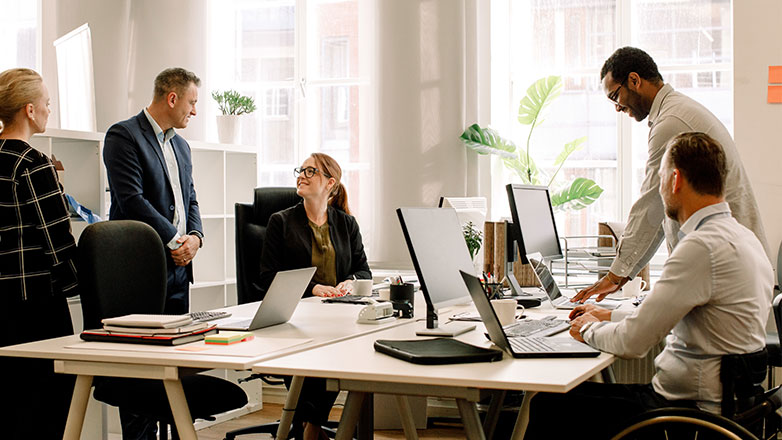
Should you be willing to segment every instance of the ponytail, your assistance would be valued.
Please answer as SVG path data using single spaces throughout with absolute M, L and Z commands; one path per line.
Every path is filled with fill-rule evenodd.
M 329 205 L 334 207 L 344 212 L 349 215 L 352 215 L 349 208 L 348 203 L 347 196 L 347 192 L 344 186 L 340 181 L 335 186 L 331 197 L 329 201 Z

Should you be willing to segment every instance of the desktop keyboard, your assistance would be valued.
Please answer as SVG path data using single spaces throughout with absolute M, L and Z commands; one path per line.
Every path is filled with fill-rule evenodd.
M 228 317 L 231 316 L 231 313 L 223 311 L 198 311 L 196 312 L 190 312 L 189 315 L 194 322 L 205 322 Z
M 544 337 L 553 335 L 569 329 L 570 325 L 569 321 L 561 319 L 557 319 L 553 316 L 548 316 L 541 319 L 526 319 L 518 321 L 505 327 L 504 329 L 508 337 L 527 337 L 531 336 L 540 337 Z

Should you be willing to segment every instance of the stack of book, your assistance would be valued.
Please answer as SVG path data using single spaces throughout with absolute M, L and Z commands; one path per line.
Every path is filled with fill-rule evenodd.
M 206 322 L 194 322 L 189 315 L 155 315 L 134 314 L 113 318 L 102 319 L 103 329 L 85 330 L 80 335 L 81 339 L 88 341 L 118 342 L 163 345 L 179 345 L 195 341 L 203 340 L 205 336 L 217 332 L 216 325 L 211 325 Z

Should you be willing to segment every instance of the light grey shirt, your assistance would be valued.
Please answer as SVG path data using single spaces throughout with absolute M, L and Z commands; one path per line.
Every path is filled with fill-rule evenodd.
M 591 325 L 583 333 L 584 340 L 595 348 L 627 358 L 641 358 L 667 335 L 665 348 L 655 359 L 656 374 L 651 381 L 655 391 L 670 400 L 695 400 L 702 409 L 719 413 L 721 397 L 720 360 L 721 355 L 752 353 L 765 347 L 765 328 L 771 305 L 771 294 L 774 285 L 772 268 L 763 247 L 753 232 L 736 222 L 727 203 L 720 203 L 702 208 L 691 216 L 681 227 L 682 238 L 666 262 L 660 279 L 640 306 L 620 322 L 605 321 Z
M 659 169 L 661 160 L 668 142 L 678 134 L 695 131 L 706 133 L 721 144 L 726 154 L 728 172 L 725 197 L 733 214 L 740 223 L 754 232 L 769 256 L 767 243 L 757 204 L 748 178 L 733 140 L 724 125 L 705 107 L 688 97 L 673 90 L 667 83 L 658 92 L 653 102 L 648 118 L 650 129 L 648 141 L 648 157 L 640 197 L 632 206 L 624 233 L 620 241 L 617 256 L 610 269 L 614 274 L 624 277 L 634 277 L 652 258 L 664 237 L 670 252 L 679 240 L 677 234 L 679 223 L 666 217 L 659 190 Z
M 177 233 L 166 245 L 171 249 L 176 249 L 180 245 L 175 241 L 186 233 L 186 223 L 187 217 L 185 213 L 184 200 L 180 180 L 178 164 L 173 148 L 171 144 L 171 140 L 176 134 L 173 128 L 170 128 L 164 132 L 145 107 L 144 113 L 151 125 L 162 150 L 166 165 L 169 181 L 174 195 L 175 207 L 174 215 L 172 223 L 177 229 Z

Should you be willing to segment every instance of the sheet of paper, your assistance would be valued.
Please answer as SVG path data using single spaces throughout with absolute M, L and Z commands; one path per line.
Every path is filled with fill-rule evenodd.
M 70 349 L 107 350 L 143 352 L 156 352 L 182 354 L 190 354 L 194 352 L 201 354 L 224 356 L 254 357 L 263 355 L 309 342 L 312 339 L 294 338 L 255 338 L 255 339 L 226 346 L 205 344 L 203 340 L 179 346 L 163 346 L 106 342 L 90 342 L 84 341 L 64 347 Z
M 768 92 L 767 103 L 782 103 L 782 85 L 768 85 Z

